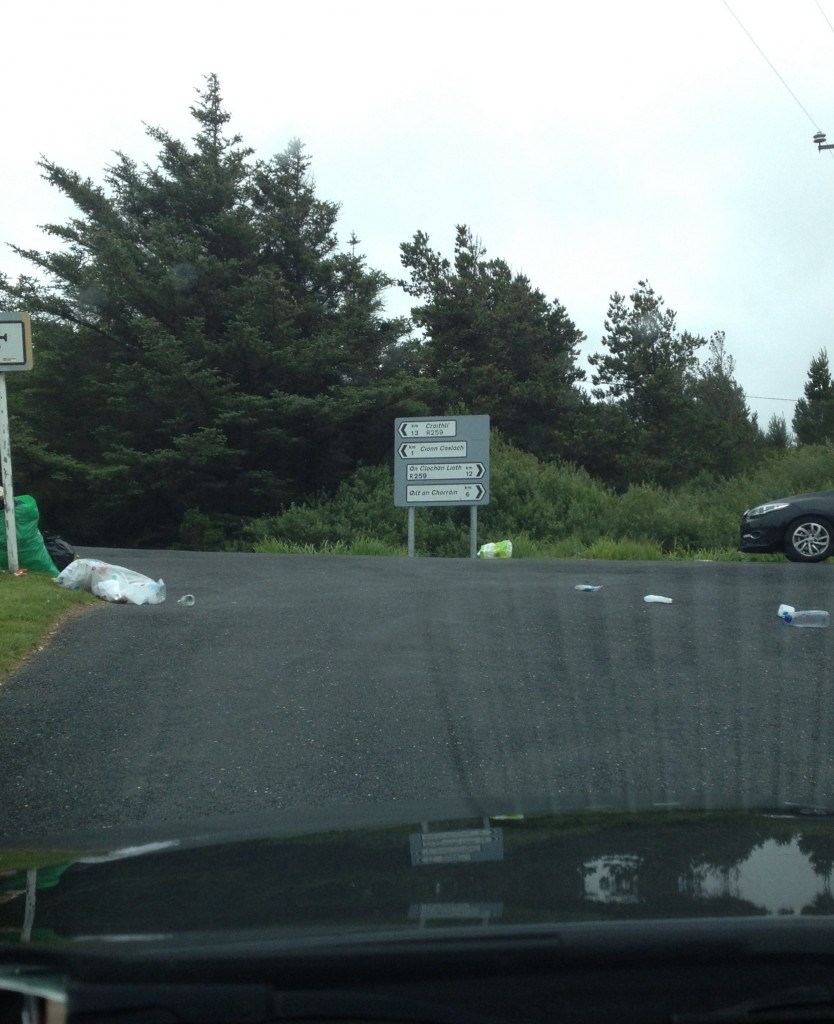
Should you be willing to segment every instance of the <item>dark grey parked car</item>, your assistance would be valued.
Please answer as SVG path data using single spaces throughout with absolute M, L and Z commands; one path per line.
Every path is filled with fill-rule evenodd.
M 789 560 L 797 562 L 820 562 L 834 554 L 834 489 L 776 499 L 753 507 L 744 513 L 741 524 L 740 551 L 752 553 L 782 552 Z

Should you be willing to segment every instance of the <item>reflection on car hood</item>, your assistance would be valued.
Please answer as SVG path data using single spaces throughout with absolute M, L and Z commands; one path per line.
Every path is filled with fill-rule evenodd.
M 455 925 L 505 926 L 583 921 L 731 916 L 831 914 L 834 909 L 831 886 L 834 863 L 834 820 L 824 815 L 757 812 L 655 810 L 651 811 L 492 816 L 296 834 L 191 839 L 175 838 L 111 848 L 0 852 L 0 942 L 55 944 L 86 940 L 167 942 L 185 939 L 217 940 L 244 933 L 283 937 L 448 928 Z
M 778 502 L 787 502 L 797 504 L 801 504 L 807 502 L 816 502 L 820 500 L 825 500 L 834 502 L 834 490 L 822 490 L 824 491 L 810 492 L 772 499 L 767 503 Z

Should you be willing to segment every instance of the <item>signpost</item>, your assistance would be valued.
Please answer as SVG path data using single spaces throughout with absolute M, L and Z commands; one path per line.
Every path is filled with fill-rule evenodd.
M 394 429 L 394 505 L 408 509 L 408 557 L 414 557 L 414 535 L 415 507 L 444 507 L 466 505 L 470 507 L 470 557 L 477 555 L 477 507 L 489 504 L 489 415 L 466 415 L 441 418 L 417 417 L 396 418 Z
M 0 313 L 0 467 L 2 474 L 3 502 L 9 572 L 15 572 L 19 569 L 14 503 L 6 380 L 6 373 L 29 370 L 32 366 L 31 322 L 28 313 Z

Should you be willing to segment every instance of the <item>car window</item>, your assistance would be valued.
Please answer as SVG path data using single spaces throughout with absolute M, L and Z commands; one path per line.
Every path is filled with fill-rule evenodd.
M 828 350 L 832 150 L 828 104 L 834 6 L 829 0 L 784 9 L 752 2 L 515 5 L 335 3 L 207 8 L 187 3 L 114 9 L 92 0 L 78 8 L 48 3 L 7 13 L 6 205 L 0 275 L 0 949 L 112 950 L 118 943 L 190 957 L 213 941 L 308 952 L 310 944 L 384 937 L 539 935 L 559 925 L 580 945 L 614 925 L 665 924 L 643 949 L 692 937 L 692 922 L 719 920 L 758 947 L 760 918 L 782 952 L 830 916 L 832 867 L 829 680 L 834 542 L 834 382 Z M 764 995 L 754 982 L 711 1009 Z

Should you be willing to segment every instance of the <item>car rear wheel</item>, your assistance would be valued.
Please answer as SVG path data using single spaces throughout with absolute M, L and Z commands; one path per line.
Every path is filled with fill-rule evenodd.
M 827 520 L 813 515 L 793 521 L 787 529 L 784 542 L 784 554 L 790 560 L 796 562 L 820 562 L 834 554 L 834 531 Z

